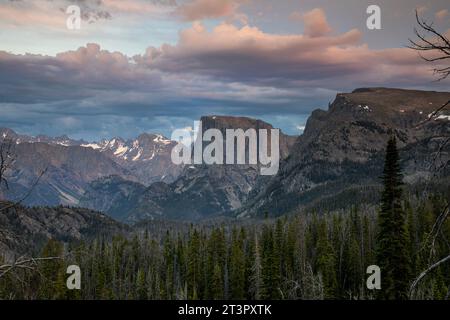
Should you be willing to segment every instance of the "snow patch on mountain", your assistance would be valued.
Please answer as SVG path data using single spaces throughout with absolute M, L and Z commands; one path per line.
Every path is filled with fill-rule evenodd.
M 95 150 L 103 148 L 98 144 L 96 143 L 89 143 L 87 144 L 82 144 L 81 147 L 91 148 Z

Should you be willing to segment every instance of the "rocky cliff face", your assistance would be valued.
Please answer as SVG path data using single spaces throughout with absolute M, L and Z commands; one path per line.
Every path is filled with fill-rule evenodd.
M 9 200 L 18 200 L 31 191 L 24 201 L 29 205 L 56 205 L 60 204 L 71 205 L 78 205 L 79 199 L 84 193 L 89 182 L 104 176 L 119 175 L 131 179 L 135 179 L 128 171 L 104 155 L 92 149 L 78 146 L 67 147 L 38 142 L 34 143 L 23 143 L 15 144 L 13 151 L 15 158 L 14 164 L 8 174 L 9 189 L 4 192 Z M 43 171 L 45 171 L 38 184 L 34 185 Z
M 158 183 L 152 185 L 144 192 L 133 209 L 129 213 L 128 221 L 137 221 L 145 218 L 160 217 L 194 220 L 224 214 L 241 207 L 260 176 L 259 165 L 237 165 L 233 164 L 213 165 L 202 165 L 186 166 L 179 178 L 170 184 Z M 226 129 L 241 129 L 245 131 L 250 128 L 257 129 L 274 129 L 271 125 L 263 121 L 244 117 L 215 116 L 201 117 L 203 133 L 209 129 L 219 129 L 226 140 Z M 280 133 L 280 154 L 282 158 L 287 157 L 290 148 L 297 138 Z M 225 146 L 224 148 L 224 158 L 226 157 Z M 209 142 L 203 144 L 205 147 Z
M 288 158 L 282 163 L 279 174 L 263 185 L 259 185 L 249 197 L 248 203 L 237 212 L 240 216 L 261 215 L 267 212 L 276 215 L 282 214 L 321 198 L 335 195 L 350 187 L 377 184 L 382 171 L 384 149 L 389 136 L 395 135 L 401 150 L 406 181 L 413 182 L 430 175 L 430 160 L 444 138 L 450 136 L 450 116 L 443 114 L 420 126 L 417 125 L 426 120 L 433 111 L 450 99 L 450 93 L 379 88 L 358 89 L 351 93 L 338 94 L 328 111 L 318 110 L 314 111 L 308 121 L 303 135 L 298 138 Z M 449 152 L 448 145 L 441 153 L 441 162 L 448 161 Z
M 142 134 L 136 139 L 126 141 L 120 138 L 91 143 L 80 140 L 74 140 L 64 136 L 53 138 L 41 135 L 36 137 L 18 134 L 10 129 L 0 127 L 0 141 L 11 141 L 13 145 L 13 152 L 16 159 L 12 170 L 7 172 L 10 189 L 3 192 L 3 196 L 11 200 L 16 200 L 28 193 L 42 171 L 47 171 L 23 203 L 30 205 L 80 205 L 80 200 L 89 189 L 89 184 L 98 179 L 110 176 L 117 176 L 132 182 L 139 182 L 146 185 L 159 181 L 172 182 L 181 172 L 183 166 L 177 166 L 172 163 L 170 154 L 175 142 L 169 140 L 160 135 L 150 134 Z M 106 204 L 96 209 L 103 209 Z
M 123 221 L 132 222 L 150 218 L 161 218 L 194 220 L 229 214 L 240 217 L 284 214 L 317 203 L 343 203 L 347 205 L 367 200 L 376 201 L 386 142 L 391 135 L 396 135 L 405 173 L 405 182 L 413 184 L 428 179 L 437 171 L 444 177 L 449 177 L 450 166 L 441 166 L 450 161 L 450 144 L 443 144 L 450 136 L 450 116 L 446 110 L 429 120 L 430 114 L 450 98 L 450 93 L 380 88 L 362 88 L 349 93 L 338 94 L 328 110 L 315 110 L 308 120 L 303 135 L 296 138 L 280 134 L 281 163 L 277 176 L 261 176 L 259 165 L 215 165 L 193 164 L 182 167 L 173 165 L 170 155 L 174 143 L 159 135 L 144 134 L 133 140 L 126 141 L 118 138 L 93 144 L 61 137 L 53 140 L 45 137 L 33 138 L 17 135 L 10 130 L 0 130 L 0 138 L 14 137 L 19 154 L 11 182 L 19 194 L 24 194 L 42 169 L 49 168 L 40 188 L 29 197 L 31 204 L 75 204 L 104 211 Z M 226 129 L 272 129 L 271 125 L 263 121 L 244 117 L 209 116 L 201 118 L 203 132 L 209 129 L 219 129 L 226 141 Z
M 178 166 L 172 163 L 171 158 L 171 151 L 176 142 L 170 140 L 161 135 L 144 133 L 140 135 L 135 139 L 129 140 L 125 140 L 121 138 L 116 138 L 95 143 L 83 144 L 84 147 L 89 147 L 106 155 L 134 175 L 139 182 L 146 185 L 159 181 L 170 182 L 174 181 L 182 171 L 182 166 Z

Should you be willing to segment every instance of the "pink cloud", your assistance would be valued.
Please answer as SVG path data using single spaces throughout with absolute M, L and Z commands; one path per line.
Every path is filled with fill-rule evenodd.
M 175 0 L 169 0 L 158 2 L 159 1 L 136 0 L 129 0 L 125 1 L 121 0 L 102 0 L 101 4 L 106 10 L 110 10 L 115 12 L 130 13 L 140 13 L 138 14 L 147 13 L 165 13 L 167 8 L 177 5 Z
M 19 2 L 17 5 L 13 1 L 8 5 L 0 5 L 0 21 L 14 25 L 41 25 L 57 27 L 65 27 L 67 16 L 62 11 L 53 9 L 47 2 L 37 3 L 33 3 L 26 6 Z
M 305 26 L 305 35 L 312 37 L 320 37 L 325 35 L 332 31 L 331 27 L 329 25 L 324 11 L 320 8 L 316 8 L 308 12 L 303 15 L 303 18 Z
M 206 19 L 211 18 L 215 18 L 230 17 L 235 16 L 241 20 L 246 18 L 241 14 L 237 13 L 237 10 L 239 7 L 245 0 L 195 0 L 181 5 L 175 10 L 175 14 L 179 16 L 183 19 L 187 21 L 192 21 Z
M 164 45 L 159 48 L 150 47 L 145 54 L 136 58 L 136 62 L 169 73 L 197 74 L 227 81 L 250 83 L 269 84 L 273 86 L 314 85 L 337 88 L 345 83 L 355 87 L 363 85 L 409 85 L 413 83 L 428 83 L 432 80 L 431 65 L 422 61 L 415 51 L 407 48 L 396 48 L 373 50 L 361 42 L 361 33 L 357 28 L 344 33 L 334 35 L 324 34 L 330 29 L 323 18 L 321 23 L 303 34 L 295 34 L 285 35 L 266 33 L 255 27 L 245 26 L 240 28 L 228 23 L 222 23 L 209 32 L 202 24 L 197 22 L 190 28 L 182 31 L 176 45 Z M 317 11 L 313 15 L 325 17 Z
M 435 13 L 435 15 L 436 19 L 441 20 L 443 20 L 448 16 L 449 12 L 447 9 L 442 9 L 444 10 L 441 10 Z
M 250 92 L 282 92 L 296 92 L 302 88 L 318 88 L 341 91 L 363 86 L 413 86 L 428 85 L 434 78 L 431 65 L 421 60 L 415 51 L 405 48 L 372 49 L 362 42 L 362 34 L 357 28 L 341 33 L 326 33 L 319 36 L 308 34 L 285 34 L 267 33 L 256 27 L 247 26 L 239 27 L 225 22 L 208 31 L 201 22 L 195 22 L 191 27 L 181 31 L 176 45 L 165 44 L 157 48 L 149 47 L 145 53 L 131 58 L 122 53 L 102 50 L 98 44 L 89 44 L 76 50 L 59 53 L 55 57 L 36 55 L 15 55 L 0 51 L 0 79 L 4 81 L 3 91 L 18 99 L 24 90 L 32 93 L 34 99 L 49 97 L 60 99 L 87 95 L 117 91 L 123 98 L 126 91 L 132 96 L 165 91 L 172 97 L 180 94 L 197 96 L 214 95 L 218 92 L 228 97 L 248 97 Z M 16 85 L 12 90 L 9 83 L 16 78 Z M 323 33 L 326 28 L 316 27 Z

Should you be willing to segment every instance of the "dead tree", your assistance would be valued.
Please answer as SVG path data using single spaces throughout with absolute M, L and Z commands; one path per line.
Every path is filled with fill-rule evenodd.
M 424 19 L 419 17 L 416 9 L 416 19 L 419 29 L 414 27 L 414 32 L 418 40 L 413 40 L 409 39 L 410 44 L 408 47 L 417 51 L 422 59 L 427 62 L 434 63 L 439 63 L 439 66 L 433 68 L 433 72 L 438 76 L 437 81 L 441 81 L 447 79 L 450 74 L 450 41 L 445 35 L 434 28 L 433 23 L 428 22 Z M 420 281 L 424 278 L 431 272 L 443 263 L 450 261 L 450 255 L 440 259 L 436 262 L 431 262 L 435 255 L 435 242 L 437 237 L 442 234 L 441 230 L 444 223 L 449 216 L 449 204 L 447 203 L 444 209 L 437 219 L 425 242 L 430 246 L 429 267 L 419 274 L 410 286 L 410 298 L 413 298 L 417 287 Z M 418 128 L 439 116 L 441 112 L 450 106 L 450 99 L 432 112 L 429 117 L 417 125 Z M 449 137 L 442 137 L 444 138 L 438 149 L 438 155 L 450 141 Z M 450 293 L 450 286 L 449 286 L 447 298 Z
M 445 35 L 434 28 L 433 23 L 428 22 L 424 19 L 419 17 L 417 10 L 416 11 L 416 19 L 420 32 L 415 26 L 414 33 L 418 39 L 416 40 L 409 39 L 410 44 L 408 47 L 418 52 L 420 56 L 424 61 L 432 63 L 437 62 L 441 63 L 441 65 L 433 68 L 433 71 L 438 77 L 437 81 L 441 81 L 450 76 L 450 40 Z M 438 116 L 440 112 L 447 108 L 450 104 L 450 100 L 449 100 L 437 109 L 429 116 L 427 120 L 430 120 Z M 424 56 L 426 52 L 428 56 Z M 446 65 L 442 65 L 446 63 Z
M 34 271 L 37 267 L 39 263 L 40 262 L 44 261 L 62 259 L 62 257 L 50 257 L 30 258 L 21 257 L 11 263 L 0 265 L 0 279 L 5 276 L 9 273 L 19 269 L 33 270 Z
M 13 151 L 13 149 L 14 145 L 12 140 L 8 139 L 4 139 L 0 141 L 0 191 L 3 185 L 7 190 L 9 188 L 8 181 L 6 177 L 7 170 L 11 169 L 12 166 L 15 160 L 15 155 Z
M 419 40 L 413 40 L 409 39 L 410 43 L 409 49 L 410 48 L 418 51 L 422 59 L 428 62 L 442 62 L 450 59 L 450 41 L 446 36 L 439 32 L 433 27 L 433 23 L 430 23 L 419 17 L 417 10 L 416 12 L 416 20 L 420 29 L 414 28 L 415 35 Z M 450 74 L 450 65 L 445 66 L 441 66 L 433 68 L 433 72 L 438 75 L 438 81 L 446 79 Z M 422 54 L 423 52 L 429 53 L 434 56 L 427 57 Z
M 2 197 L 2 189 L 9 190 L 9 185 L 7 175 L 8 171 L 12 169 L 15 162 L 17 158 L 14 148 L 15 148 L 15 142 L 10 139 L 2 138 L 4 139 L 0 139 L 0 212 L 1 212 L 21 204 L 29 197 L 35 188 L 39 183 L 41 179 L 45 174 L 47 170 L 47 168 L 42 169 L 33 183 L 23 195 L 17 199 L 13 201 L 8 201 Z

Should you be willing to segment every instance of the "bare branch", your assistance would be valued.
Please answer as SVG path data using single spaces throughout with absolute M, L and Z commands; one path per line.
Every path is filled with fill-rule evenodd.
M 43 177 L 46 172 L 48 168 L 45 168 L 39 175 L 36 179 L 35 181 L 26 193 L 19 199 L 5 206 L 0 208 L 0 212 L 2 212 L 3 211 L 19 205 L 29 197 L 35 188 L 39 183 L 41 178 Z
M 450 255 L 448 255 L 448 256 L 440 260 L 429 267 L 425 270 L 415 279 L 410 288 L 410 298 L 412 298 L 416 288 L 419 282 L 430 272 L 436 268 L 440 265 L 450 260 Z
M 13 151 L 13 147 L 14 145 L 11 139 L 2 139 L 2 141 L 0 141 L 0 188 L 2 184 L 4 184 L 7 190 L 9 187 L 8 182 L 5 176 L 7 171 L 7 170 L 11 168 L 15 160 L 15 156 Z
M 448 106 L 450 105 L 450 100 L 449 100 L 437 109 L 432 112 L 426 119 L 416 125 L 415 128 L 419 127 L 428 122 L 436 118 L 439 114 L 442 111 Z
M 427 34 L 431 34 L 432 37 L 430 38 L 418 31 L 417 28 L 414 28 L 414 32 L 416 36 L 419 40 L 415 40 L 409 39 L 410 45 L 407 47 L 420 52 L 420 51 L 433 52 L 439 53 L 442 55 L 435 57 L 429 58 L 424 56 L 419 53 L 419 55 L 424 61 L 431 62 L 441 61 L 446 60 L 450 58 L 450 40 L 445 36 L 434 28 L 432 23 L 429 23 L 423 19 L 419 17 L 417 10 L 416 11 L 416 20 L 421 30 Z M 437 82 L 446 79 L 450 74 L 450 67 L 437 67 L 433 69 L 434 73 L 438 75 Z
M 30 258 L 26 259 L 22 257 L 20 257 L 20 258 L 13 262 L 14 263 L 8 264 L 0 265 L 0 278 L 1 278 L 7 274 L 15 269 L 22 269 L 35 270 L 35 269 L 38 264 L 38 262 L 51 260 L 62 259 L 62 257 L 50 257 L 34 258 Z

